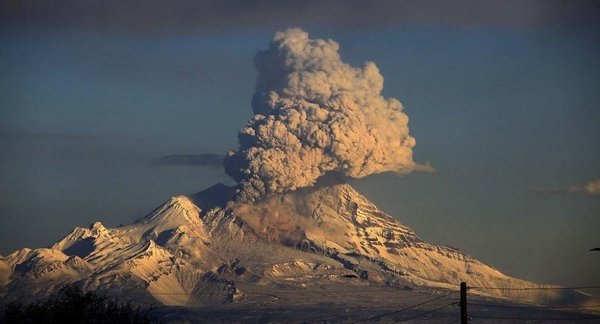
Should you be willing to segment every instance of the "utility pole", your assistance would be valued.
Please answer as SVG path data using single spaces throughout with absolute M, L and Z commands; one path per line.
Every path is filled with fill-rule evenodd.
M 467 324 L 468 322 L 467 307 L 467 286 L 466 282 L 461 282 L 460 287 L 460 316 L 461 324 Z

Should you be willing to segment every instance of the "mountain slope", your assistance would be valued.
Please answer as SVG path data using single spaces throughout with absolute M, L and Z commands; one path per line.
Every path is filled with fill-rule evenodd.
M 295 192 L 279 196 L 257 204 L 255 208 L 274 206 L 297 219 L 305 230 L 304 238 L 295 246 L 305 249 L 335 255 L 335 259 L 343 259 L 360 272 L 363 266 L 375 263 L 379 266 L 363 274 L 373 281 L 388 283 L 398 281 L 405 281 L 418 286 L 454 289 L 463 281 L 472 286 L 507 288 L 540 287 L 558 287 L 550 285 L 540 285 L 508 276 L 470 256 L 452 247 L 429 244 L 418 237 L 415 232 L 401 224 L 399 220 L 386 214 L 347 184 L 342 184 Z M 583 302 L 589 298 L 585 295 L 571 290 L 555 291 L 518 291 L 497 289 L 499 290 L 472 291 L 472 293 L 532 303 L 553 304 Z
M 307 189 L 271 197 L 254 204 L 227 202 L 234 193 L 233 188 L 217 185 L 191 197 L 179 196 L 171 199 L 142 219 L 128 226 L 107 228 L 97 221 L 88 228 L 77 228 L 48 249 L 22 249 L 0 259 L 0 297 L 7 301 L 41 298 L 66 284 L 77 284 L 86 289 L 101 289 L 142 302 L 159 302 L 166 305 L 208 305 L 254 298 L 251 291 L 269 286 L 287 287 L 299 289 L 334 281 L 346 285 L 424 286 L 441 289 L 455 289 L 462 280 L 473 286 L 500 287 L 539 287 L 533 283 L 510 277 L 453 248 L 428 244 L 394 218 L 382 212 L 346 183 Z M 576 291 L 560 290 L 551 292 L 487 290 L 489 296 L 535 303 L 583 303 L 591 298 Z

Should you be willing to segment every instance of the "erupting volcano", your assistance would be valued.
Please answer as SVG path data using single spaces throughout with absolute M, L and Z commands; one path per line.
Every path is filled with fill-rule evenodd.
M 251 106 L 255 114 L 239 134 L 239 149 L 229 152 L 224 161 L 225 171 L 239 183 L 235 188 L 219 184 L 195 195 L 174 197 L 142 219 L 130 225 L 108 229 L 98 222 L 87 228 L 77 228 L 49 248 L 19 250 L 0 259 L 0 295 L 5 301 L 41 298 L 66 285 L 75 284 L 86 290 L 100 290 L 141 303 L 159 303 L 172 306 L 203 306 L 235 303 L 252 305 L 275 301 L 273 291 L 294 293 L 296 303 L 305 303 L 303 292 L 334 287 L 359 287 L 363 289 L 401 289 L 409 291 L 427 288 L 430 294 L 440 290 L 454 290 L 463 280 L 474 286 L 497 287 L 548 287 L 510 277 L 455 248 L 426 243 L 397 219 L 381 211 L 343 180 L 384 172 L 434 171 L 428 163 L 419 164 L 413 161 L 412 149 L 416 143 L 409 133 L 408 118 L 398 100 L 381 96 L 383 78 L 373 62 L 356 69 L 340 60 L 337 43 L 331 40 L 309 39 L 307 34 L 297 28 L 275 34 L 268 50 L 259 52 L 254 59 L 259 74 Z M 569 300 L 573 303 L 587 303 L 590 297 L 575 290 L 537 291 L 497 289 L 480 292 L 481 296 L 548 304 Z

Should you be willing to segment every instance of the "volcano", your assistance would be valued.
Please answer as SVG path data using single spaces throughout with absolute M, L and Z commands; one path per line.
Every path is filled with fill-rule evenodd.
M 510 277 L 455 248 L 427 243 L 399 221 L 383 212 L 347 184 L 323 185 L 269 197 L 253 204 L 234 202 L 235 188 L 219 184 L 195 195 L 173 197 L 143 218 L 127 226 L 107 228 L 97 221 L 88 228 L 77 228 L 49 248 L 22 249 L 0 259 L 0 295 L 4 301 L 30 301 L 43 298 L 66 285 L 76 285 L 85 290 L 101 291 L 140 303 L 173 306 L 207 307 L 269 300 L 272 289 L 285 289 L 299 303 L 303 292 L 319 290 L 327 292 L 327 287 L 358 288 L 364 291 L 382 289 L 454 291 L 463 280 L 471 286 L 497 287 L 476 293 L 484 297 L 539 304 L 586 303 L 592 297 L 575 290 L 505 290 L 500 288 L 550 287 Z

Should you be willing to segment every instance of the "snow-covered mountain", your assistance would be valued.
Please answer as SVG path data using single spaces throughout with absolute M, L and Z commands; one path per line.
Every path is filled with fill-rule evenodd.
M 248 297 L 248 287 L 287 286 L 300 289 L 326 282 L 337 282 L 345 285 L 420 286 L 455 290 L 462 280 L 472 286 L 501 287 L 542 287 L 534 283 L 512 278 L 454 248 L 430 244 L 420 239 L 413 231 L 380 210 L 346 183 L 306 189 L 271 197 L 254 204 L 235 203 L 229 199 L 234 196 L 234 189 L 223 185 L 217 185 L 190 197 L 182 196 L 174 197 L 142 219 L 128 226 L 107 229 L 99 221 L 88 228 L 77 228 L 49 248 L 32 249 L 24 248 L 0 259 L 0 299 L 28 301 L 46 296 L 55 290 L 69 284 L 76 284 L 86 289 L 103 290 L 141 302 L 159 302 L 166 305 L 206 305 L 240 301 Z M 534 303 L 587 303 L 590 297 L 574 290 L 499 290 L 485 290 L 488 296 Z

